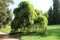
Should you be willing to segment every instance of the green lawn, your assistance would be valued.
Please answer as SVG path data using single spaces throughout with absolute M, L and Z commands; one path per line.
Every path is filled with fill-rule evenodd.
M 12 28 L 8 25 L 7 24 L 5 28 L 1 28 L 0 31 L 0 32 L 9 33 L 10 33 L 11 29 Z
M 27 35 L 21 37 L 22 40 L 60 40 L 60 25 L 52 25 L 47 27 L 47 31 L 46 35 L 40 36 L 42 35 L 29 35 L 25 36 Z M 4 32 L 9 33 L 11 30 L 10 26 L 5 27 L 7 28 L 2 28 L 0 31 L 0 32 Z
M 50 25 L 52 26 L 48 26 L 46 35 L 43 36 L 39 35 L 34 36 L 36 35 L 34 35 L 22 36 L 22 38 L 20 39 L 25 40 L 60 40 L 60 25 Z

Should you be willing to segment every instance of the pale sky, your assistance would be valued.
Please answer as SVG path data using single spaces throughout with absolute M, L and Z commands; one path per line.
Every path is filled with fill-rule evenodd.
M 48 11 L 49 8 L 51 8 L 49 7 L 53 5 L 52 1 L 54 0 L 25 0 L 28 1 L 34 6 L 35 9 L 43 10 L 41 11 L 44 12 Z M 13 12 L 14 8 L 17 8 L 19 3 L 23 0 L 14 0 L 14 4 L 10 5 L 9 8 L 12 9 Z

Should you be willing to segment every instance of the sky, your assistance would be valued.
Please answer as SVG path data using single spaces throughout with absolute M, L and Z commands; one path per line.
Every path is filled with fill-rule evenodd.
M 28 1 L 35 7 L 33 8 L 37 9 L 42 10 L 43 13 L 49 10 L 50 6 L 52 6 L 53 5 L 52 0 L 25 0 Z M 14 8 L 17 8 L 19 3 L 23 0 L 14 0 L 14 4 L 10 4 L 9 9 L 13 10 L 12 11 L 13 13 Z

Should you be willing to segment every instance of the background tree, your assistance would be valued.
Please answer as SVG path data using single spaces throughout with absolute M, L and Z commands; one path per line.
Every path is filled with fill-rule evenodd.
M 53 0 L 53 10 L 51 6 L 48 12 L 48 17 L 49 15 L 48 20 L 49 25 L 54 24 L 60 24 L 60 0 Z
M 51 6 L 48 12 L 48 24 L 51 25 L 52 25 L 54 20 L 53 19 L 53 10 Z
M 1 27 L 7 24 L 11 19 L 10 15 L 11 17 L 10 13 L 11 14 L 10 10 L 8 10 L 7 6 L 8 8 L 8 3 L 11 3 L 13 1 L 11 0 L 7 1 L 9 0 L 0 0 L 0 27 Z
M 53 20 L 54 24 L 60 24 L 60 0 L 53 0 L 53 18 L 54 22 Z

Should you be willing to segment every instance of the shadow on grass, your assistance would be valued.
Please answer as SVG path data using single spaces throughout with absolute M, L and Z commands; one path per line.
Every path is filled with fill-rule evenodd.
M 22 37 L 20 36 L 46 36 L 46 34 L 45 33 L 35 32 L 21 32 L 17 33 L 17 32 L 9 35 L 14 35 Z
M 53 35 L 60 35 L 60 29 L 50 29 L 52 30 L 47 30 L 48 34 Z
M 30 35 L 34 36 L 38 36 L 45 37 L 53 35 L 53 36 L 57 36 L 59 39 L 60 35 L 60 29 L 51 29 L 46 31 L 48 32 L 46 34 L 42 34 L 38 32 L 37 33 L 35 32 L 24 33 L 22 36 L 26 36 L 29 35 L 32 36 Z
M 45 35 L 45 33 L 35 32 L 26 32 L 25 34 L 24 32 L 22 36 L 30 35 L 31 37 L 31 35 L 34 36 Z
M 16 35 L 20 36 L 18 35 L 23 36 L 36 36 L 47 37 L 52 35 L 55 36 L 60 39 L 60 29 L 51 29 L 46 31 L 48 32 L 45 34 L 43 32 L 43 34 L 39 32 L 27 32 L 23 33 L 23 32 L 16 33 Z
M 50 29 L 52 30 L 47 30 L 47 35 L 52 35 L 57 36 L 60 40 L 60 29 Z

